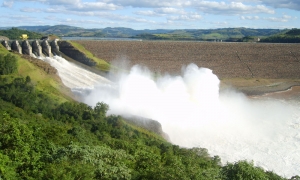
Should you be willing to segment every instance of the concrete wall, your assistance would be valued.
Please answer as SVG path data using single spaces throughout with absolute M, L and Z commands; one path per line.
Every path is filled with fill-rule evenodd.
M 46 56 L 51 57 L 54 55 L 67 57 L 72 59 L 89 66 L 94 66 L 97 64 L 93 60 L 89 58 L 83 53 L 78 50 L 74 47 L 69 42 L 65 41 L 59 41 L 58 39 L 50 41 L 46 39 L 44 40 L 2 40 L 1 43 L 7 50 L 11 50 L 19 53 L 20 54 L 26 54 L 32 56 L 40 57 L 41 56 Z

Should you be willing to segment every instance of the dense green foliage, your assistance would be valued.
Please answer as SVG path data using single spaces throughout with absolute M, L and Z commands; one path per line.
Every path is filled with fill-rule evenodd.
M 293 29 L 285 33 L 281 34 L 274 35 L 266 38 L 261 39 L 261 42 L 265 42 L 280 43 L 300 43 L 300 29 Z
M 57 102 L 46 94 L 36 89 L 29 76 L 25 77 L 14 74 L 0 75 L 0 179 L 122 179 L 203 179 L 207 180 L 230 179 L 236 180 L 249 179 L 285 179 L 272 172 L 267 172 L 251 163 L 243 161 L 221 165 L 219 156 L 211 157 L 205 148 L 193 148 L 189 149 L 180 147 L 167 142 L 157 135 L 128 123 L 119 116 L 113 115 L 107 115 L 108 105 L 98 102 L 94 108 L 85 104 L 71 101 L 62 103 Z M 3 57 L 11 57 L 10 54 Z
M 8 30 L 0 30 L 0 36 L 4 36 L 9 38 L 10 39 L 14 40 L 21 39 L 20 36 L 23 34 L 27 34 L 29 37 L 29 39 L 38 39 L 42 38 L 43 35 L 42 34 L 30 31 L 18 29 L 19 28 L 12 28 Z
M 1 54 L 0 55 L 0 75 L 5 75 L 13 73 L 17 71 L 17 58 L 14 56 L 10 54 L 5 55 L 5 56 Z

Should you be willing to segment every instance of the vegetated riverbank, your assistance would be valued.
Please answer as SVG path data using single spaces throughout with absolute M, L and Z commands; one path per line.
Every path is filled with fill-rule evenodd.
M 212 69 L 215 74 L 221 79 L 223 86 L 227 87 L 232 86 L 248 95 L 257 95 L 277 91 L 285 90 L 296 85 L 300 85 L 300 44 L 282 44 L 260 43 L 230 43 L 173 41 L 89 41 L 81 40 L 76 42 L 83 45 L 84 47 L 97 57 L 105 60 L 110 63 L 120 64 L 126 62 L 129 68 L 136 64 L 148 67 L 151 71 L 159 75 L 164 73 L 177 74 L 181 74 L 181 67 L 189 64 L 194 63 L 200 67 L 204 67 Z

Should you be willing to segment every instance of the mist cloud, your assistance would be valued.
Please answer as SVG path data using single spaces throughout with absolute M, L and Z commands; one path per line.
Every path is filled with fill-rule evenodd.
M 298 152 L 288 153 L 291 150 L 300 148 L 299 142 L 300 138 L 299 127 L 300 111 L 295 101 L 294 103 L 281 100 L 267 99 L 250 99 L 242 93 L 232 90 L 219 90 L 219 79 L 214 75 L 210 69 L 204 68 L 200 68 L 193 64 L 182 68 L 182 75 L 178 76 L 163 75 L 156 77 L 146 67 L 135 66 L 126 74 L 120 75 L 113 90 L 109 88 L 97 87 L 84 99 L 86 103 L 93 105 L 98 101 L 102 101 L 108 103 L 110 107 L 110 113 L 115 114 L 126 115 L 131 114 L 156 120 L 160 122 L 164 131 L 168 134 L 173 143 L 185 147 L 202 147 L 207 148 L 212 155 L 220 155 L 223 163 L 227 161 L 232 162 L 244 159 L 253 160 L 256 165 L 283 175 L 291 176 L 296 174 L 300 169 L 297 164 L 300 162 L 300 157 Z
M 173 76 L 166 74 L 160 75 L 154 74 L 145 67 L 135 66 L 117 75 L 110 76 L 113 82 L 66 62 L 61 57 L 56 59 L 46 58 L 47 61 L 57 68 L 60 76 L 66 85 L 72 86 L 72 90 L 81 93 L 84 102 L 92 106 L 99 102 L 106 102 L 110 108 L 109 113 L 129 116 L 134 115 L 159 121 L 162 125 L 163 131 L 168 134 L 172 143 L 185 147 L 198 147 L 207 148 L 211 155 L 219 155 L 224 163 L 247 159 L 253 160 L 255 164 L 267 170 L 273 171 L 283 176 L 290 177 L 300 172 L 299 164 L 300 160 L 300 110 L 299 102 L 261 98 L 254 99 L 232 89 L 225 89 L 219 90 L 219 79 L 210 69 L 200 68 L 193 64 L 183 67 L 181 75 Z M 124 68 L 126 63 L 121 63 Z

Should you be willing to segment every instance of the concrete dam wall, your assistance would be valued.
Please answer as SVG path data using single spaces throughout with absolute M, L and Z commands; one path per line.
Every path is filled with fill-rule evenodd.
M 35 55 L 36 56 L 47 56 L 60 55 L 59 51 L 59 47 L 57 43 L 58 40 L 49 41 L 47 40 L 5 40 L 0 43 L 7 49 L 10 50 L 15 51 L 21 54 L 26 54 L 31 56 Z
M 6 41 L 2 41 L 1 44 L 8 50 L 16 51 L 17 52 L 21 54 L 26 54 L 31 56 L 35 55 L 36 56 L 47 56 L 60 55 L 57 50 L 57 48 L 60 48 L 57 45 L 57 40 L 52 41 L 44 40 L 10 40 Z
M 83 53 L 77 49 L 72 46 L 72 44 L 66 41 L 61 41 L 57 39 L 55 40 L 5 40 L 1 41 L 1 43 L 7 50 L 14 51 L 20 54 L 24 54 L 29 55 L 35 57 L 41 57 L 39 56 L 46 57 L 44 56 L 51 57 L 57 55 L 57 56 L 61 56 L 67 59 L 70 58 L 86 65 L 90 66 L 94 66 L 97 64 L 93 60 L 89 58 Z

